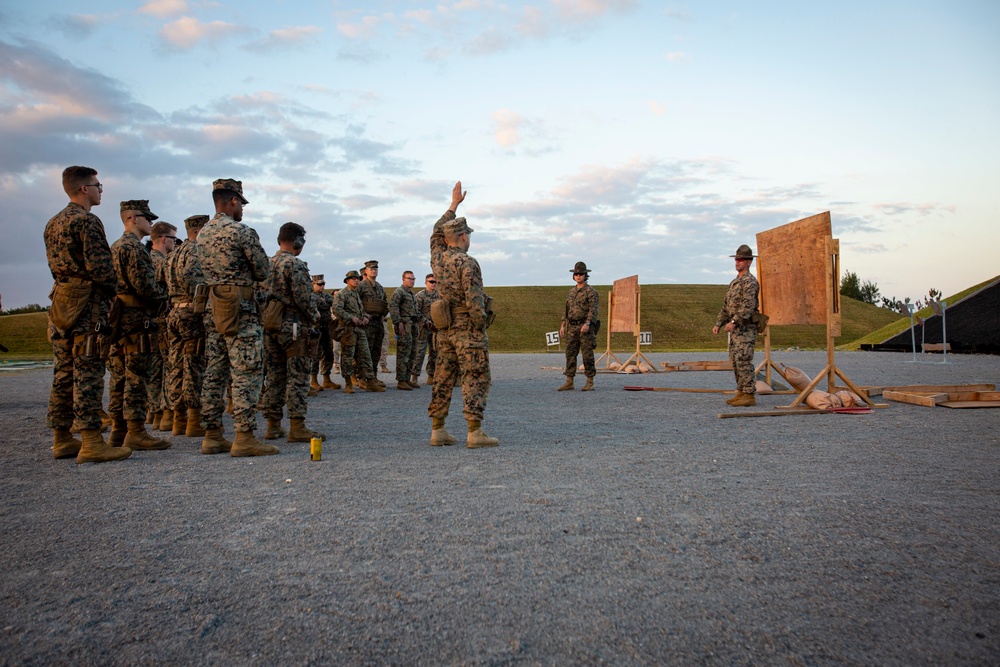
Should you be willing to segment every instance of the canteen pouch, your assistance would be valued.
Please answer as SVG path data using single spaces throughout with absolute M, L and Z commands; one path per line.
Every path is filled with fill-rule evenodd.
M 278 299 L 270 299 L 264 308 L 263 321 L 263 327 L 266 332 L 279 332 L 281 329 L 285 307 L 284 303 Z
M 487 295 L 485 298 L 485 315 L 486 313 L 485 324 L 483 330 L 487 330 L 493 323 L 496 317 L 496 313 L 493 309 L 493 305 L 494 301 L 493 297 Z
M 452 322 L 452 317 L 450 305 L 445 299 L 439 299 L 431 304 L 431 318 L 434 325 L 438 330 L 450 329 Z
M 363 309 L 365 313 L 375 315 L 382 317 L 386 316 L 388 312 L 388 302 L 382 299 L 374 298 L 363 298 L 362 303 Z
M 208 302 L 209 287 L 204 284 L 196 284 L 192 305 L 192 312 L 196 314 L 203 314 L 206 310 L 207 300 Z
M 211 287 L 209 294 L 211 300 L 212 314 L 216 330 L 221 336 L 232 336 L 238 334 L 240 321 L 240 306 L 242 299 L 240 286 L 232 285 L 216 285 Z
M 51 295 L 52 304 L 49 311 L 49 315 L 53 325 L 62 336 L 67 336 L 79 319 L 89 302 L 92 290 L 92 282 L 79 279 L 72 278 L 65 282 L 55 282 Z
M 769 321 L 769 316 L 756 311 L 751 316 L 751 322 L 755 324 L 758 333 L 763 334 L 765 331 Z
M 596 337 L 601 327 L 601 320 L 594 320 L 591 324 L 591 329 L 590 333 Z

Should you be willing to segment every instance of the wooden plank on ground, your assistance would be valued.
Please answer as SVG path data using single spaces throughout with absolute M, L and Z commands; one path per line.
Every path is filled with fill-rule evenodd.
M 950 408 L 995 408 L 1000 407 L 1000 400 L 975 400 L 971 401 L 946 401 L 939 404 L 940 406 Z
M 914 385 L 892 386 L 861 386 L 860 388 L 867 392 L 869 396 L 874 396 L 881 395 L 886 391 L 894 391 L 906 393 L 917 393 L 915 392 L 936 393 L 968 392 L 979 391 L 996 391 L 996 385 L 984 383 L 982 384 L 948 385 Z
M 811 408 L 799 406 L 795 408 L 780 410 L 757 411 L 730 413 L 719 413 L 717 418 L 762 417 L 798 415 L 825 414 L 839 413 L 854 414 L 867 414 L 873 412 L 869 407 L 855 408 L 843 408 L 823 409 L 819 410 Z
M 691 361 L 677 363 L 661 362 L 661 366 L 667 371 L 733 371 L 731 362 L 727 361 Z
M 949 400 L 949 395 L 946 393 L 925 393 L 890 391 L 884 391 L 882 395 L 885 399 L 928 407 L 934 407 L 938 404 Z

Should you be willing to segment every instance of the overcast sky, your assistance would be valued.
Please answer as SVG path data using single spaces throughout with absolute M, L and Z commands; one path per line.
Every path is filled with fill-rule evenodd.
M 71 163 L 96 167 L 106 188 L 99 214 L 112 242 L 122 234 L 118 201 L 149 198 L 152 211 L 180 227 L 185 216 L 212 211 L 211 180 L 222 177 L 241 179 L 250 203 L 244 215 L 272 254 L 279 224 L 292 219 L 309 230 L 303 260 L 334 284 L 368 258 L 380 259 L 382 284 L 395 287 L 403 270 L 428 271 L 428 230 L 447 207 L 453 182 L 460 178 L 470 193 L 461 211 L 475 230 L 471 253 L 479 258 L 487 285 L 571 284 L 569 271 L 577 260 L 586 260 L 598 285 L 637 273 L 641 283 L 727 283 L 733 275 L 732 253 L 759 232 L 829 209 L 844 268 L 878 283 L 885 295 L 921 297 L 933 286 L 948 294 L 999 274 L 1000 92 L 1000 2 L 648 2 L 629 0 L 268 1 L 154 0 L 147 2 L 36 0 L 0 3 L 0 285 L 4 308 L 46 301 L 51 284 L 42 243 L 42 227 L 66 202 L 59 175 Z

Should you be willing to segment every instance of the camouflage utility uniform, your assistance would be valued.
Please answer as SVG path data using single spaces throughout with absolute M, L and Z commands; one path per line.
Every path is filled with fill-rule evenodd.
M 200 231 L 196 246 L 197 268 L 202 277 L 200 281 L 212 289 L 219 286 L 237 286 L 242 292 L 239 308 L 239 328 L 237 334 L 222 336 L 215 327 L 210 298 L 204 318 L 206 337 L 206 369 L 201 397 L 203 422 L 206 429 L 222 429 L 222 415 L 225 408 L 224 396 L 227 384 L 231 381 L 234 423 L 236 432 L 252 432 L 256 429 L 255 407 L 259 399 L 263 380 L 263 332 L 253 295 L 253 285 L 268 278 L 270 263 L 255 230 L 223 213 L 217 213 Z
M 599 317 L 599 298 L 597 290 L 585 283 L 580 286 L 574 286 L 567 294 L 564 322 L 564 334 L 566 363 L 564 375 L 570 378 L 575 376 L 577 368 L 577 357 L 581 352 L 586 377 L 593 379 L 596 375 L 596 370 L 594 353 L 597 343 L 595 327 Z M 581 329 L 585 323 L 589 323 L 589 330 L 584 334 Z
M 433 387 L 433 396 L 427 414 L 432 418 L 445 418 L 448 414 L 454 385 L 461 373 L 463 409 L 466 420 L 482 421 L 489 392 L 491 379 L 488 352 L 488 337 L 485 330 L 486 320 L 486 300 L 480 267 L 477 260 L 457 247 L 448 247 L 445 242 L 443 229 L 446 222 L 455 219 L 455 214 L 449 210 L 436 223 L 431 238 L 431 266 L 438 283 L 440 298 L 450 304 L 452 312 L 452 327 L 437 333 L 438 357 Z
M 758 307 L 759 282 L 750 272 L 745 274 L 738 276 L 730 283 L 723 307 L 716 320 L 716 326 L 722 329 L 728 321 L 734 323 L 734 330 L 730 333 L 729 344 L 729 357 L 733 367 L 738 391 L 751 395 L 755 394 L 756 385 L 753 366 L 754 348 L 757 336 L 756 324 L 750 319 Z
M 335 314 L 342 324 L 341 349 L 340 367 L 342 376 L 346 379 L 353 376 L 365 380 L 375 377 L 365 327 L 354 325 L 351 320 L 352 316 L 361 319 L 365 315 L 358 290 L 345 286 L 335 294 L 333 308 Z M 359 361 L 355 369 L 355 359 Z
M 120 302 L 121 313 L 119 323 L 121 337 L 112 344 L 108 363 L 111 373 L 108 413 L 117 418 L 122 415 L 126 421 L 145 420 L 149 393 L 149 384 L 155 358 L 161 355 L 156 347 L 155 315 L 167 297 L 166 289 L 155 279 L 151 257 L 138 236 L 127 230 L 111 247 L 113 265 L 117 275 L 117 298 Z
M 386 340 L 385 329 L 385 316 L 376 312 L 367 311 L 366 314 L 370 319 L 369 323 L 364 327 L 370 356 L 372 362 L 378 361 L 375 355 L 379 355 Z M 373 281 L 364 279 L 359 282 L 357 290 L 361 300 L 378 300 L 382 302 L 387 302 L 386 292 L 381 284 L 377 280 Z M 363 363 L 361 359 L 357 357 L 356 362 Z M 356 355 L 360 351 L 356 349 Z M 372 375 L 374 378 L 374 368 Z
M 54 298 L 59 285 L 89 285 L 90 295 L 76 322 L 67 330 L 60 331 L 54 326 L 50 313 L 48 319 L 48 335 L 52 344 L 54 369 L 46 422 L 49 429 L 70 430 L 75 418 L 77 427 L 84 430 L 97 430 L 101 428 L 100 413 L 104 390 L 105 363 L 96 329 L 107 326 L 107 305 L 115 293 L 116 278 L 105 230 L 100 219 L 80 205 L 71 202 L 45 225 L 44 236 L 48 265 L 55 282 L 50 298 Z
M 312 359 L 312 375 L 320 374 L 325 377 L 331 373 L 334 363 L 334 352 L 330 333 L 332 322 L 333 295 L 324 291 L 317 292 L 313 291 L 313 300 L 318 310 L 319 318 L 317 325 L 320 333 L 319 339 L 318 352 Z
M 427 371 L 428 377 L 433 378 L 437 356 L 437 352 L 432 343 L 433 339 L 434 329 L 430 313 L 431 304 L 440 298 L 437 289 L 431 290 L 425 289 L 415 295 L 416 306 L 418 313 L 419 333 L 417 349 L 411 371 L 413 375 L 419 377 L 424 362 L 425 354 L 427 358 Z
M 389 312 L 396 335 L 396 358 L 395 373 L 397 382 L 408 382 L 410 378 L 414 357 L 415 346 L 419 332 L 419 314 L 413 292 L 409 287 L 402 285 L 394 291 L 389 303 Z M 403 324 L 403 335 L 399 334 L 399 324 Z
M 195 248 L 199 240 L 190 238 L 168 257 L 164 270 L 165 279 L 172 306 L 167 319 L 167 332 L 169 343 L 169 359 L 167 379 L 167 399 L 169 408 L 175 410 L 186 408 L 196 410 L 201 409 L 201 393 L 205 370 L 205 331 L 203 315 L 194 312 L 194 293 L 196 285 L 190 278 L 201 274 L 196 267 L 197 258 Z
M 169 373 L 168 338 L 166 323 L 168 315 L 169 305 L 169 300 L 166 308 L 159 311 L 154 319 L 156 330 L 151 359 L 148 389 L 148 409 L 154 411 L 161 411 L 169 407 L 166 403 L 165 381 Z M 156 249 L 151 249 L 149 253 L 153 266 L 155 279 L 166 290 L 164 270 L 168 256 Z M 154 424 L 154 429 L 159 425 Z
M 307 397 L 312 359 L 310 353 L 310 329 L 316 326 L 320 319 L 307 265 L 288 250 L 279 250 L 271 260 L 271 268 L 267 291 L 270 299 L 280 301 L 285 305 L 280 331 L 267 331 L 264 335 L 267 375 L 266 389 L 262 400 L 265 418 L 280 421 L 283 415 L 283 405 L 287 404 L 289 419 L 305 419 L 307 411 Z

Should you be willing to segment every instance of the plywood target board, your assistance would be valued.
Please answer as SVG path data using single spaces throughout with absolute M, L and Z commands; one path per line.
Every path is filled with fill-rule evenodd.
M 610 317 L 611 321 L 609 332 L 614 333 L 635 333 L 638 325 L 638 276 L 636 275 L 614 281 L 612 291 L 612 307 Z
M 824 212 L 756 234 L 758 254 L 757 269 L 760 286 L 760 310 L 769 316 L 771 325 L 803 325 L 824 324 L 828 323 L 828 283 L 830 279 L 832 230 L 829 212 Z

